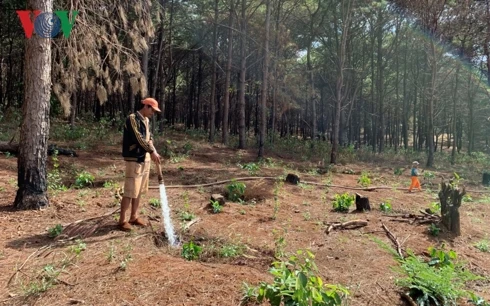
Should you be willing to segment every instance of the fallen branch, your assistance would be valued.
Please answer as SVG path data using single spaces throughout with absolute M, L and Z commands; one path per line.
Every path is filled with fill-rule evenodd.
M 244 177 L 242 178 L 235 178 L 227 180 L 219 181 L 211 183 L 202 184 L 186 185 L 166 185 L 165 187 L 166 189 L 173 188 L 191 188 L 206 187 L 210 186 L 223 184 L 236 181 L 258 180 L 268 179 L 269 180 L 278 180 L 278 177 Z M 152 189 L 159 189 L 159 186 L 150 186 L 147 188 Z
M 57 147 L 55 144 L 52 144 L 48 145 L 48 152 L 47 150 L 48 155 L 53 155 L 55 151 L 56 151 L 58 155 L 64 155 L 69 156 L 78 157 L 77 153 L 74 150 Z M 19 144 L 17 143 L 12 143 L 12 142 L 14 138 L 13 138 L 8 142 L 3 142 L 5 141 L 0 142 L 0 152 L 7 152 L 13 154 L 18 154 L 19 152 Z
M 41 251 L 47 248 L 51 247 L 51 245 L 46 245 L 39 248 L 28 256 L 27 258 L 19 268 L 17 268 L 13 275 L 10 277 L 8 282 L 7 283 L 6 287 L 8 287 L 10 284 L 12 280 L 23 268 L 29 260 L 31 258 L 36 254 Z
M 184 231 L 188 230 L 190 227 L 191 226 L 195 224 L 201 220 L 200 218 L 195 218 L 197 219 L 192 220 L 183 226 L 182 229 Z
M 105 214 L 100 216 L 84 219 L 78 220 L 74 222 L 63 225 L 63 229 L 61 234 L 58 239 L 64 238 L 68 238 L 68 239 L 80 236 L 81 238 L 85 238 L 93 234 L 96 230 L 102 226 L 108 223 L 101 220 L 95 224 L 84 225 L 81 223 L 84 223 L 108 217 L 120 210 L 120 208 L 118 208 Z
M 327 236 L 332 230 L 337 229 L 354 229 L 366 226 L 368 225 L 368 221 L 362 220 L 351 220 L 353 221 L 349 221 L 342 223 L 335 223 L 329 224 L 328 228 L 327 228 L 326 232 Z
M 411 224 L 412 224 L 416 223 L 420 225 L 421 224 L 433 223 L 441 221 L 440 220 L 440 216 L 421 211 L 421 215 L 412 214 L 390 215 L 381 215 L 385 217 L 390 217 L 392 218 L 388 221 L 403 222 Z
M 388 237 L 395 245 L 397 249 L 397 251 L 400 257 L 403 259 L 403 256 L 400 244 L 398 240 L 389 230 L 382 222 L 382 227 L 385 231 Z

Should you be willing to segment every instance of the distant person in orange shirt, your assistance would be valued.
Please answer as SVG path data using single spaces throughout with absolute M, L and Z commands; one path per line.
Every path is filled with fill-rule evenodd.
M 419 191 L 422 191 L 421 188 L 420 182 L 418 178 L 418 174 L 419 175 L 417 167 L 418 167 L 419 163 L 418 161 L 414 161 L 412 164 L 411 175 L 411 184 L 408 190 L 408 192 L 412 192 L 413 187 L 414 188 L 418 188 Z

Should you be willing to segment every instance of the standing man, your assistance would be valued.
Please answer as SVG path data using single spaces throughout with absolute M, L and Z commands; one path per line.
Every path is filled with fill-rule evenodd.
M 146 226 L 146 222 L 138 217 L 138 211 L 141 194 L 147 192 L 148 186 L 150 167 L 150 159 L 156 163 L 160 163 L 160 156 L 157 152 L 153 144 L 153 140 L 149 126 L 149 120 L 155 112 L 162 112 L 158 107 L 158 102 L 152 98 L 146 98 L 141 101 L 142 107 L 136 113 L 130 114 L 126 120 L 124 127 L 122 152 L 125 162 L 125 178 L 123 199 L 121 201 L 121 207 L 119 223 L 119 228 L 124 231 L 130 231 L 133 225 Z M 131 211 L 128 223 L 126 220 L 126 213 L 131 203 Z

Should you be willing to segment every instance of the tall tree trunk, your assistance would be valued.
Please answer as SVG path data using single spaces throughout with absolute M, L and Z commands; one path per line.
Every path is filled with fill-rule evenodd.
M 379 106 L 380 125 L 379 130 L 379 141 L 380 139 L 379 148 L 379 153 L 383 152 L 385 139 L 384 140 L 385 130 L 385 125 L 384 102 L 384 97 L 383 86 L 384 88 L 383 69 L 384 64 L 383 57 L 383 49 L 382 45 L 383 39 L 383 18 L 382 9 L 380 8 L 378 13 L 377 40 L 377 69 L 378 73 L 377 78 L 377 95 Z
M 473 74 L 469 73 L 468 86 L 468 107 L 469 111 L 468 126 L 468 154 L 470 154 L 471 155 L 474 149 L 474 98 L 474 90 L 472 87 L 472 75 Z
M 457 138 L 456 135 L 456 120 L 457 116 L 456 107 L 457 100 L 458 90 L 459 81 L 458 81 L 460 69 L 460 64 L 459 62 L 457 63 L 456 72 L 453 96 L 453 116 L 452 120 L 453 140 L 453 145 L 451 155 L 451 164 L 454 165 L 455 163 L 455 157 L 457 143 L 456 145 Z
M 47 190 L 47 146 L 50 122 L 49 120 L 51 85 L 51 40 L 35 35 L 26 40 L 25 59 L 25 69 L 24 82 L 25 86 L 24 101 L 22 107 L 23 121 L 21 126 L 18 162 L 18 188 L 13 206 L 19 209 L 39 209 L 49 206 Z M 52 12 L 53 6 L 52 0 L 27 0 L 27 10 L 39 10 L 43 12 Z
M 240 70 L 239 93 L 239 149 L 245 149 L 246 145 L 245 120 L 245 89 L 246 67 L 246 26 L 247 22 L 246 17 L 246 4 L 247 0 L 241 0 L 241 25 L 240 48 Z
M 276 128 L 276 111 L 277 95 L 279 83 L 278 78 L 278 63 L 280 51 L 281 47 L 278 42 L 280 27 L 280 21 L 282 2 L 281 0 L 277 0 L 276 16 L 275 20 L 274 43 L 275 53 L 273 63 L 273 70 L 274 80 L 273 78 L 274 85 L 272 97 L 271 118 L 271 133 L 270 135 L 271 143 L 274 143 L 274 140 Z
M 432 167 L 434 159 L 434 103 L 436 91 L 436 85 L 437 63 L 435 45 L 434 40 L 430 40 L 430 45 L 431 55 L 429 56 L 430 60 L 431 74 L 431 85 L 429 101 L 428 108 L 428 121 L 427 134 L 428 154 L 427 167 Z
M 342 102 L 344 98 L 344 73 L 346 57 L 346 50 L 347 40 L 349 33 L 351 9 L 351 0 L 347 0 L 346 8 L 343 0 L 341 3 L 341 11 L 343 19 L 342 27 L 342 31 L 341 42 L 338 51 L 338 66 L 336 86 L 335 113 L 334 120 L 333 135 L 333 139 L 331 153 L 330 163 L 334 165 L 337 161 L 340 125 L 341 113 Z
M 230 97 L 230 87 L 231 73 L 233 54 L 233 24 L 234 22 L 233 17 L 235 13 L 234 10 L 234 4 L 235 0 L 230 0 L 230 7 L 228 27 L 228 53 L 226 69 L 225 84 L 223 112 L 222 131 L 222 143 L 227 145 L 229 140 L 229 119 Z
M 214 143 L 215 132 L 216 110 L 216 74 L 217 52 L 217 35 L 218 29 L 217 24 L 218 26 L 218 4 L 219 0 L 215 0 L 214 13 L 214 19 L 213 42 L 212 69 L 211 67 L 212 73 L 211 89 L 210 104 L 210 115 L 209 119 L 210 123 L 209 138 L 209 142 Z
M 409 109 L 408 100 L 407 85 L 408 71 L 407 67 L 408 43 L 408 39 L 405 39 L 404 65 L 403 88 L 403 112 L 402 129 L 404 148 L 406 151 L 408 148 L 408 127 Z
M 196 105 L 196 112 L 194 112 L 194 128 L 199 130 L 200 126 L 200 119 L 199 115 L 201 114 L 201 101 L 202 81 L 203 77 L 202 72 L 203 71 L 202 66 L 203 59 L 202 56 L 202 52 L 199 52 L 199 60 L 198 69 L 197 84 Z
M 259 148 L 258 157 L 263 159 L 264 153 L 264 145 L 266 136 L 267 118 L 267 109 L 266 107 L 267 103 L 268 81 L 269 52 L 269 39 L 270 17 L 270 0 L 266 0 L 266 13 L 265 30 L 264 53 L 263 76 L 262 86 L 261 90 L 260 117 L 261 118 L 260 123 Z

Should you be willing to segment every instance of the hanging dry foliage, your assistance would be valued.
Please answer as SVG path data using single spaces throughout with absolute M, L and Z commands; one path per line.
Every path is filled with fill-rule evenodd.
M 78 90 L 96 90 L 96 96 L 101 104 L 105 103 L 110 95 L 116 93 L 123 93 L 125 81 L 129 79 L 134 94 L 141 93 L 146 95 L 147 87 L 147 82 L 144 78 L 139 62 L 140 54 L 148 49 L 147 39 L 151 39 L 155 32 L 151 17 L 158 14 L 159 7 L 153 8 L 151 0 L 145 0 L 133 2 L 118 2 L 103 0 L 80 0 L 72 2 L 65 1 L 59 5 L 70 11 L 79 10 L 70 37 L 57 40 L 53 47 L 53 69 L 52 73 L 53 85 L 53 91 L 60 101 L 67 117 L 70 112 L 70 97 Z

